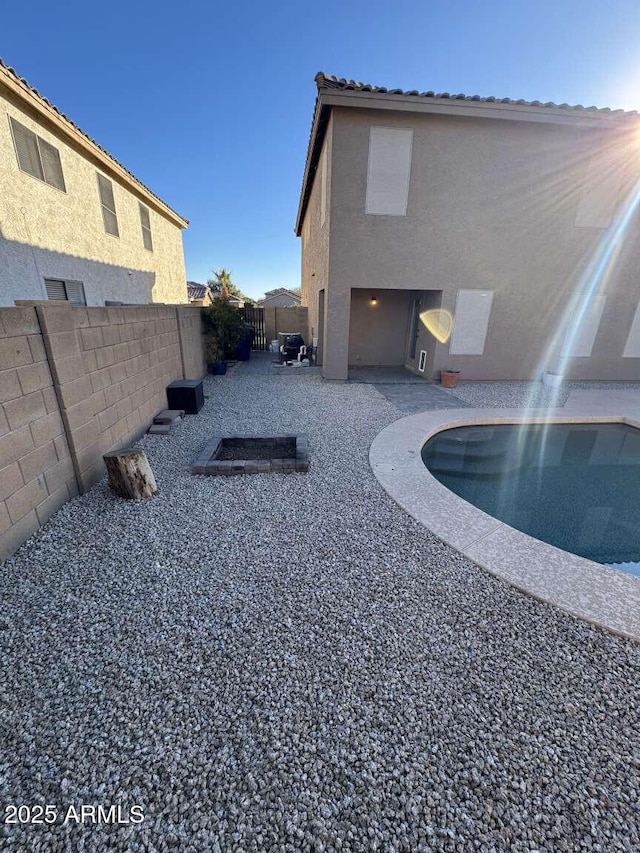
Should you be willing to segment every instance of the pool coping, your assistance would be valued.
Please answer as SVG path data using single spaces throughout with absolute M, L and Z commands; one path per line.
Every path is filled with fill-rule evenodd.
M 640 420 L 624 415 L 575 411 L 551 415 L 549 410 L 479 409 L 450 409 L 423 412 L 401 418 L 388 426 L 377 435 L 370 448 L 369 461 L 374 474 L 385 490 L 402 508 L 431 532 L 490 573 L 539 600 L 556 606 L 576 617 L 621 636 L 640 642 L 640 578 L 575 555 L 533 538 L 501 522 L 451 492 L 430 473 L 422 461 L 421 448 L 426 441 L 441 431 L 459 426 L 525 423 L 621 423 L 640 428 Z

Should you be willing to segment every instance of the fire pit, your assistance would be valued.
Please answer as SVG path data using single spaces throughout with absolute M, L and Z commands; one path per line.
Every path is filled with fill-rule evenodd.
M 192 464 L 191 474 L 211 475 L 215 476 L 265 473 L 304 472 L 308 471 L 308 440 L 306 435 L 276 435 L 272 436 L 213 436 Z

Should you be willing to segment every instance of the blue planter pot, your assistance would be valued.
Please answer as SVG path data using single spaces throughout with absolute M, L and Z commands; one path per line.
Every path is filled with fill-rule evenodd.
M 241 340 L 237 347 L 236 356 L 237 360 L 245 361 L 250 359 L 251 355 L 251 347 L 252 339 L 253 335 L 248 335 L 243 339 Z

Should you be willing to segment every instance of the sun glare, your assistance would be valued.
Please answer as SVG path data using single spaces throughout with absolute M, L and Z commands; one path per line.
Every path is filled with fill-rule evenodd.
M 444 309 L 429 309 L 420 313 L 420 320 L 427 329 L 439 342 L 443 344 L 447 342 L 451 334 L 453 326 L 453 318 L 450 312 Z

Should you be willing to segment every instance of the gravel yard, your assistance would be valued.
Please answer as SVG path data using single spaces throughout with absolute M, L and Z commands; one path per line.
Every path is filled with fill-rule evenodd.
M 114 498 L 103 483 L 68 505 L 0 568 L 2 649 L 0 782 L 4 803 L 56 805 L 59 820 L 51 826 L 3 825 L 0 846 L 7 850 L 236 851 L 639 851 L 640 646 L 608 635 L 521 594 L 476 567 L 423 529 L 384 493 L 368 467 L 369 443 L 400 412 L 368 384 L 325 383 L 314 373 L 239 371 L 205 381 L 210 397 L 200 415 L 188 417 L 169 437 L 149 436 L 142 440 L 162 492 L 139 505 Z M 189 464 L 212 433 L 251 431 L 309 433 L 309 473 L 192 478 Z M 127 825 L 61 822 L 69 805 L 142 806 L 144 822 Z

